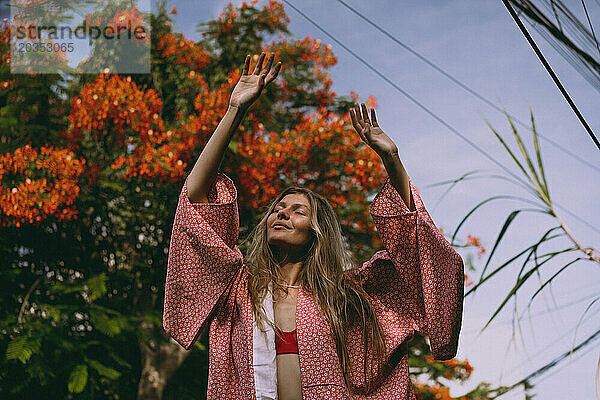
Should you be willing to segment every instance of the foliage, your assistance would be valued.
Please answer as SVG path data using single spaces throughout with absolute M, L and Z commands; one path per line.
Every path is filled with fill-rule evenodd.
M 476 282 L 471 282 L 465 296 L 470 296 L 487 284 L 499 273 L 516 265 L 518 269 L 513 286 L 509 288 L 504 298 L 492 314 L 482 330 L 486 328 L 513 299 L 513 337 L 516 326 L 520 329 L 520 321 L 530 309 L 535 299 L 545 290 L 551 290 L 552 283 L 566 271 L 570 270 L 582 261 L 590 261 L 600 264 L 600 255 L 596 249 L 584 246 L 569 230 L 560 217 L 552 200 L 543 164 L 533 112 L 531 112 L 532 135 L 535 158 L 531 155 L 509 116 L 507 115 L 509 125 L 515 140 L 518 151 L 511 148 L 506 141 L 494 128 L 489 126 L 493 133 L 519 169 L 524 179 L 514 174 L 510 177 L 502 175 L 490 177 L 513 183 L 530 194 L 534 200 L 518 196 L 496 195 L 483 200 L 468 212 L 458 225 L 452 236 L 452 243 L 467 220 L 481 207 L 495 200 L 517 200 L 534 208 L 525 207 L 512 210 L 507 216 L 497 236 Z M 517 221 L 517 217 L 526 213 L 533 213 L 545 215 L 549 223 L 555 225 L 550 227 L 538 238 L 532 238 L 532 241 L 506 260 L 498 260 L 494 257 L 503 242 L 508 236 L 510 227 Z M 509 387 L 495 389 L 495 397 L 521 385 L 528 391 L 532 386 L 530 380 L 553 367 L 568 356 L 587 347 L 600 335 L 600 331 L 596 331 L 551 362 L 545 365 Z M 519 312 L 517 305 L 517 294 L 526 290 L 534 277 L 538 278 L 539 284 L 530 296 L 525 311 Z M 588 311 L 599 300 L 600 296 L 594 295 L 580 319 L 578 325 L 591 316 Z M 471 179 L 483 178 L 474 171 L 466 174 L 450 183 L 454 184 Z M 469 237 L 468 243 L 480 246 L 480 241 Z M 542 279 L 542 270 L 550 278 Z M 569 242 L 565 246 L 565 237 Z M 559 267 L 555 268 L 558 261 Z
M 0 361 L 0 397 L 5 398 L 135 398 L 141 373 L 141 343 L 156 349 L 169 341 L 161 326 L 166 264 L 173 216 L 182 182 L 226 109 L 230 91 L 239 78 L 243 55 L 272 51 L 285 68 L 249 112 L 224 157 L 222 168 L 238 186 L 242 240 L 271 199 L 287 185 L 303 185 L 325 195 L 335 207 L 349 242 L 359 260 L 368 259 L 381 245 L 368 214 L 369 198 L 378 191 L 386 175 L 379 158 L 351 130 L 347 109 L 359 95 L 339 96 L 331 90 L 332 83 L 328 69 L 337 63 L 330 46 L 310 37 L 300 40 L 287 40 L 289 20 L 280 2 L 272 1 L 260 9 L 254 2 L 236 7 L 228 5 L 217 19 L 200 25 L 204 38 L 195 43 L 174 30 L 165 2 L 151 18 L 151 75 L 116 75 L 109 72 L 96 75 L 77 75 L 67 81 L 60 75 L 10 75 L 7 28 L 3 26 L 0 43 L 0 210 L 0 257 L 3 261 L 0 271 L 0 343 L 5 355 Z M 206 389 L 207 356 L 205 335 L 170 380 L 164 392 L 164 398 L 195 398 Z M 432 361 L 423 337 L 414 342 L 421 352 L 410 354 L 417 375 L 427 376 L 435 385 L 418 386 L 419 393 L 447 393 L 441 379 L 468 380 L 472 369 L 467 361 Z M 126 10 L 110 8 L 88 18 L 112 18 Z M 479 246 L 473 237 L 458 247 Z

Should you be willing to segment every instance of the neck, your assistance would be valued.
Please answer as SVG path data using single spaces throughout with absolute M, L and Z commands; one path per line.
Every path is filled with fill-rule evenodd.
M 297 280 L 300 270 L 302 266 L 302 262 L 299 261 L 295 262 L 287 262 L 283 264 L 280 264 L 280 268 L 281 274 L 283 278 L 283 282 L 279 282 L 289 285 L 295 286 L 301 284 Z
M 305 259 L 307 248 L 305 245 L 300 248 L 294 248 L 276 247 L 272 249 L 275 260 L 279 266 L 280 273 L 283 280 L 279 283 L 295 286 L 300 285 L 297 279 Z

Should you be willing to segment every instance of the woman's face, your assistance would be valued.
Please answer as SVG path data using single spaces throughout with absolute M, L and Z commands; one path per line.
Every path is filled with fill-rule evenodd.
M 290 250 L 298 250 L 308 243 L 311 237 L 310 222 L 310 204 L 308 199 L 304 194 L 298 193 L 292 193 L 284 196 L 276 205 L 272 212 L 267 218 L 267 240 L 269 244 L 281 248 L 286 248 Z

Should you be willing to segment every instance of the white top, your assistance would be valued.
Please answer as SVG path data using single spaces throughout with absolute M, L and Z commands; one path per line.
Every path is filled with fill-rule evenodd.
M 276 363 L 275 334 L 274 330 L 268 323 L 264 323 L 266 332 L 262 332 L 254 319 L 253 324 L 253 361 L 256 400 L 277 400 L 277 372 Z M 272 291 L 272 284 L 269 284 L 269 288 L 262 304 L 263 309 L 267 317 L 270 321 L 274 321 L 274 317 Z

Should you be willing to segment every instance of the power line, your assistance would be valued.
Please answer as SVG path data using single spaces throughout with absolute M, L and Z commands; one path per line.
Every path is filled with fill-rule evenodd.
M 330 38 L 345 50 L 357 59 L 376 74 L 382 79 L 393 87 L 420 108 L 445 127 L 457 136 L 462 139 L 511 176 L 526 186 L 528 184 L 520 178 L 473 142 L 463 135 L 456 129 L 407 92 L 401 88 L 379 71 L 368 63 L 361 57 L 324 29 L 309 17 L 287 0 L 281 0 L 302 16 L 314 26 Z M 555 201 L 552 201 L 555 205 L 563 210 L 583 224 L 600 233 L 600 229 L 597 228 L 559 204 Z
M 600 295 L 600 291 L 586 296 L 551 309 L 534 313 L 527 314 L 528 319 L 536 318 L 542 316 L 573 306 L 597 296 Z M 514 318 L 510 319 L 497 320 L 489 325 L 491 327 L 501 324 L 505 325 L 514 322 Z M 465 333 L 473 333 L 480 330 L 478 327 L 474 329 L 464 330 Z M 519 321 L 524 317 L 522 312 L 521 316 L 517 316 Z
M 523 183 L 524 182 L 478 146 L 464 136 L 440 117 L 435 114 L 424 105 L 389 79 L 376 69 L 369 64 L 361 57 L 342 43 L 292 4 L 286 0 L 281 0 L 301 15 L 314 26 L 334 41 L 380 77 L 406 97 L 412 102 L 456 135 L 465 141 L 494 163 L 502 168 L 506 172 Z M 552 362 L 539 369 L 533 373 L 528 375 L 525 379 L 532 379 L 561 360 L 560 356 Z M 594 334 L 574 349 L 576 351 L 580 349 L 587 344 L 598 335 Z M 596 228 L 581 220 L 583 222 L 597 230 Z M 523 380 L 514 385 L 513 387 L 523 382 Z M 569 212 L 578 219 L 580 218 Z
M 401 88 L 379 71 L 368 63 L 364 59 L 333 36 L 287 0 L 282 0 L 288 5 L 301 15 L 322 32 L 329 37 L 339 45 L 385 81 L 392 86 L 412 102 L 453 133 L 458 136 L 469 144 L 491 161 L 493 162 L 513 177 L 525 185 L 526 185 L 526 182 L 516 175 L 473 142 L 462 134 L 456 129 L 407 92 Z
M 582 124 L 600 151 L 600 143 L 588 123 L 580 112 L 568 93 L 550 66 L 534 41 L 510 4 L 508 0 L 502 0 L 503 3 L 534 51 L 549 74 Z
M 500 113 L 505 114 L 520 125 L 532 131 L 531 126 L 523 122 L 513 115 L 507 112 L 496 104 L 449 73 L 415 50 L 392 35 L 387 31 L 371 20 L 363 15 L 354 8 L 342 0 L 336 0 L 341 4 L 369 24 L 403 48 L 460 87 Z M 556 142 L 538 133 L 538 135 L 569 155 L 600 173 L 600 168 L 592 164 L 566 149 Z

